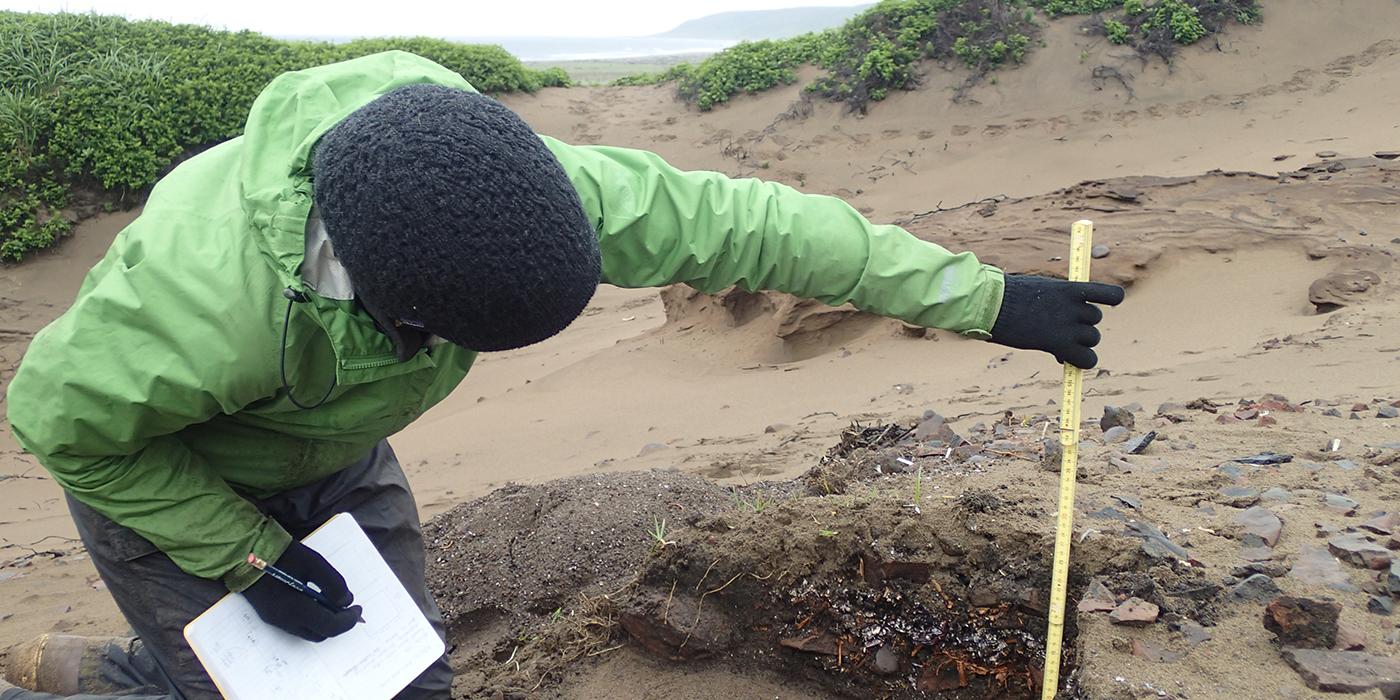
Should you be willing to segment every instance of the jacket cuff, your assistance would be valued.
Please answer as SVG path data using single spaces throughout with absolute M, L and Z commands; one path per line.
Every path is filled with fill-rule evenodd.
M 256 536 L 252 544 L 251 552 L 267 562 L 275 562 L 291 544 L 292 538 L 278 522 L 265 516 L 261 530 Z M 261 576 L 262 572 L 249 564 L 246 560 L 239 560 L 223 577 L 223 581 L 230 592 L 239 592 L 245 590 Z
M 982 270 L 984 277 L 974 293 L 972 304 L 974 308 L 972 326 L 959 332 L 962 336 L 983 340 L 990 340 L 991 332 L 1000 312 L 1004 294 L 1005 278 L 1003 271 L 993 266 L 982 264 Z

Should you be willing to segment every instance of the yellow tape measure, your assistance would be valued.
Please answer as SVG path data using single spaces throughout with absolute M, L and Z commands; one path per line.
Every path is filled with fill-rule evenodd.
M 1073 521 L 1082 392 L 1082 370 L 1065 362 L 1060 422 L 1060 441 L 1062 452 L 1055 544 L 1042 691 L 1042 700 L 1054 700 L 1058 690 L 1070 554 L 1073 532 Z M 1089 281 L 1093 223 L 1082 219 L 1072 225 L 1069 281 Z

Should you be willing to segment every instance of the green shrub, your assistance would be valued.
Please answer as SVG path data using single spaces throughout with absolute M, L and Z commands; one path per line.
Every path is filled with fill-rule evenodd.
M 1109 18 L 1104 20 L 1104 28 L 1108 39 L 1115 44 L 1127 44 L 1130 40 L 1129 28 L 1125 23 Z
M 0 170 L 0 258 L 16 261 L 32 250 L 45 247 L 65 233 L 71 222 L 60 214 L 75 183 L 102 189 L 112 203 L 150 186 L 182 153 L 238 136 L 253 100 L 280 73 L 394 49 L 417 53 L 458 72 L 483 92 L 498 93 L 569 85 L 568 76 L 560 68 L 534 72 L 500 47 L 462 44 L 431 38 L 364 39 L 343 44 L 278 40 L 251 32 L 225 32 L 204 27 L 85 14 L 31 14 L 0 11 Z
M 893 90 L 912 89 L 918 82 L 920 62 L 929 59 L 953 59 L 981 74 L 999 67 L 1022 62 L 1036 33 L 1034 7 L 1051 16 L 1096 15 L 1094 27 L 1116 44 L 1133 45 L 1144 57 L 1156 55 L 1169 60 L 1177 45 L 1192 43 L 1218 30 L 1228 22 L 1255 22 L 1260 17 L 1256 0 L 884 0 L 835 29 L 779 41 L 746 42 L 706 58 L 700 65 L 666 73 L 629 76 L 614 81 L 613 85 L 647 85 L 675 81 L 678 96 L 705 111 L 741 92 L 754 92 L 794 81 L 798 65 L 813 64 L 827 71 L 807 88 L 863 112 L 869 102 L 881 100 Z

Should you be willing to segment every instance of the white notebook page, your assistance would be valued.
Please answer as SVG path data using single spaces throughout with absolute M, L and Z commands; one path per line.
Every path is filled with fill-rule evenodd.
M 224 696 L 232 700 L 261 700 L 269 698 L 324 698 L 328 700 L 389 700 L 443 654 L 444 644 L 351 515 L 340 513 L 303 541 L 323 556 L 344 576 L 366 620 L 347 633 L 319 643 L 308 642 L 262 622 L 241 593 L 227 596 L 185 627 L 185 637 Z

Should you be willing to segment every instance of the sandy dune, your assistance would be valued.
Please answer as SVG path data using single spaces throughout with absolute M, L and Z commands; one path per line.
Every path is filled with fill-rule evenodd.
M 1234 28 L 1214 43 L 1185 49 L 1173 66 L 1145 65 L 1066 20 L 1052 24 L 1028 65 L 957 93 L 965 74 L 931 66 L 923 88 L 874 105 L 867 116 L 846 114 L 838 105 L 803 100 L 798 86 L 742 98 L 704 115 L 673 101 L 667 88 L 577 88 L 504 98 L 540 131 L 569 141 L 652 148 L 679 166 L 767 178 L 847 199 L 876 221 L 905 223 L 913 232 L 954 249 L 971 249 L 1012 271 L 1058 272 L 1069 223 L 1092 218 L 1111 255 L 1095 263 L 1096 277 L 1132 283 L 1127 302 L 1104 322 L 1103 368 L 1086 395 L 1085 416 L 1097 416 L 1106 403 L 1184 401 L 1203 396 L 1225 403 L 1269 393 L 1350 402 L 1400 398 L 1400 348 L 1394 258 L 1400 251 L 1400 162 L 1370 158 L 1375 152 L 1400 150 L 1400 5 L 1390 0 L 1272 0 L 1260 26 Z M 765 296 L 741 319 L 713 300 L 673 292 L 669 318 L 656 291 L 603 288 L 583 317 L 564 334 L 530 349 L 485 357 L 458 392 L 393 440 L 428 518 L 510 481 L 533 482 L 598 471 L 672 468 L 734 484 L 792 477 L 810 468 L 850 420 L 900 418 L 934 408 L 963 428 L 1010 411 L 1044 411 L 1059 391 L 1057 367 L 1046 358 L 938 333 L 913 339 L 891 322 L 852 315 L 825 327 L 822 311 Z M 0 442 L 0 649 L 42 631 L 121 632 L 122 622 L 73 537 L 58 489 L 5 432 Z M 85 272 L 134 212 L 92 220 L 58 250 L 23 266 L 0 268 L 0 380 L 8 379 L 33 332 L 65 309 Z M 1213 456 L 1270 441 L 1313 450 L 1334 434 L 1358 445 L 1400 441 L 1396 422 L 1326 423 L 1311 415 L 1303 422 L 1206 430 Z M 638 685 L 611 685 L 600 674 L 585 675 L 571 697 L 603 697 L 620 692 L 686 698 L 680 687 L 721 687 L 715 671 L 657 680 L 652 662 L 627 655 L 602 668 Z M 1372 271 L 1381 284 L 1320 315 L 1308 297 L 1315 280 L 1350 270 Z M 1396 480 L 1351 492 L 1371 510 L 1395 506 Z M 1260 665 L 1302 688 L 1272 650 L 1232 661 Z M 1184 488 L 1166 475 L 1120 482 L 1143 492 Z M 729 681 L 738 697 L 774 688 L 760 677 Z M 1054 479 L 1031 466 L 1018 478 L 1048 493 Z M 1320 507 L 1297 507 L 1289 518 L 1301 526 L 1323 517 Z M 1149 680 L 1180 674 L 1134 661 L 1132 670 Z M 1181 697 L 1212 697 L 1209 683 L 1190 681 Z M 1381 622 L 1367 618 L 1367 632 L 1384 655 Z M 1202 679 L 1226 672 L 1220 661 L 1194 667 Z M 1155 513 L 1164 520 L 1184 520 L 1181 509 Z M 1234 694 L 1253 697 L 1246 682 Z

